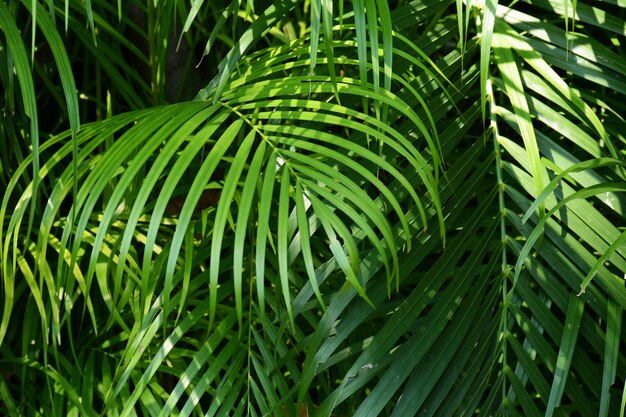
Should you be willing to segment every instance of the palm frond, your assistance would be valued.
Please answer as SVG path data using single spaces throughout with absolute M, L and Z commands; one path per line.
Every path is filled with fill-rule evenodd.
M 626 25 L 621 2 L 504 2 L 333 0 L 261 2 L 92 2 L 11 2 L 0 4 L 0 81 L 3 86 L 0 143 L 0 178 L 4 191 L 0 208 L 0 260 L 3 310 L 0 325 L 0 415 L 167 415 L 466 416 L 610 416 L 624 414 L 623 380 L 626 373 L 622 311 L 626 308 L 624 232 L 625 59 L 622 49 Z

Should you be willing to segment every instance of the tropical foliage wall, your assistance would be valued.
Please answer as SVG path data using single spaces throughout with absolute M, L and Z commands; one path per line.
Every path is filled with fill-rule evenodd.
M 483 1 L 442 0 L 120 1 L 5 1 L 0 3 L 0 190 L 0 415 L 21 416 L 624 416 L 626 361 L 622 316 L 626 303 L 626 163 L 626 3 L 622 0 L 561 0 Z

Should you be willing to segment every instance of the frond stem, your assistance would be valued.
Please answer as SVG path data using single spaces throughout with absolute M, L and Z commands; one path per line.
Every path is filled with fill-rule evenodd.
M 489 102 L 490 120 L 490 128 L 492 133 L 494 149 L 495 167 L 498 191 L 498 201 L 502 249 L 501 256 L 502 292 L 502 301 L 501 332 L 499 342 L 502 343 L 502 389 L 503 401 L 507 396 L 506 380 L 507 356 L 506 341 L 508 326 L 507 318 L 508 312 L 508 302 L 509 294 L 507 282 L 509 273 L 506 248 L 507 244 L 506 223 L 506 209 L 504 201 L 504 191 L 505 187 L 502 174 L 502 162 L 497 121 L 497 108 L 494 97 L 491 79 L 488 77 L 486 85 L 486 98 Z

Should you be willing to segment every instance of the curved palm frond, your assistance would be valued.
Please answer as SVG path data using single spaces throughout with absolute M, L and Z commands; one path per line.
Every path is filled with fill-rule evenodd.
M 21 259 L 38 266 L 27 274 L 45 329 L 58 344 L 78 305 L 89 316 L 95 335 L 120 326 L 130 332 L 113 380 L 115 387 L 102 398 L 106 409 L 120 403 L 130 413 L 171 349 L 208 314 L 208 329 L 216 329 L 228 322 L 223 299 L 233 297 L 239 332 L 255 325 L 256 319 L 244 316 L 244 305 L 253 306 L 253 282 L 261 319 L 271 298 L 272 317 L 282 317 L 279 298 L 283 300 L 292 333 L 296 331 L 292 306 L 295 282 L 292 272 L 303 267 L 322 309 L 326 301 L 317 272 L 324 262 L 327 275 L 339 270 L 353 289 L 367 300 L 361 255 L 372 249 L 384 268 L 388 288 L 400 275 L 399 255 L 405 245 L 410 249 L 416 221 L 426 227 L 426 213 L 415 189 L 417 180 L 429 193 L 431 210 L 438 214 L 438 225 L 443 231 L 443 218 L 438 197 L 436 172 L 427 159 L 440 160 L 432 130 L 404 99 L 386 90 L 371 87 L 345 75 L 359 67 L 359 60 L 335 57 L 335 65 L 342 65 L 344 76 L 308 75 L 309 51 L 300 42 L 251 56 L 246 69 L 226 83 L 218 100 L 188 102 L 124 114 L 93 125 L 85 125 L 76 138 L 79 149 L 76 169 L 61 169 L 41 218 L 35 248 L 21 248 L 21 218 L 29 199 L 28 190 L 16 199 L 20 201 L 3 236 L 4 268 L 8 276 L 18 272 L 6 259 Z M 43 181 L 73 156 L 63 134 L 47 141 L 41 153 L 52 152 L 39 174 Z M 402 133 L 373 116 L 334 100 L 357 104 L 373 102 L 385 107 L 387 118 L 404 119 Z M 208 302 L 198 306 L 198 314 L 183 314 L 197 298 L 189 295 L 208 280 Z M 160 343 L 160 352 L 145 370 L 138 364 L 143 348 Z M 410 199 L 418 209 L 418 217 L 407 218 L 406 204 L 398 200 Z M 405 94 L 412 102 L 425 103 L 405 81 Z M 334 49 L 350 51 L 355 43 L 335 41 Z M 132 395 L 124 396 L 125 385 L 132 379 L 138 385 Z M 9 186 L 3 204 L 4 211 L 17 188 Z M 430 151 L 429 157 L 413 144 L 421 138 Z M 389 218 L 397 219 L 402 231 L 393 230 Z M 275 77 L 286 70 L 295 74 L 289 78 Z M 174 327 L 164 319 L 175 313 Z M 158 343 L 160 327 L 168 337 Z M 72 185 L 79 184 L 75 200 L 72 196 Z M 317 58 L 325 62 L 324 50 L 319 50 Z M 44 288 L 36 282 L 43 277 Z M 50 348 L 57 356 L 57 345 Z
M 208 2 L 110 5 L 97 2 L 38 5 L 32 18 L 52 50 L 63 82 L 57 87 L 48 65 L 35 62 L 32 74 L 15 8 L 0 6 L 2 29 L 16 63 L 1 55 L 4 108 L 19 109 L 19 99 L 30 109 L 1 125 L 7 140 L 0 148 L 5 191 L 0 209 L 0 246 L 4 308 L 0 331 L 0 409 L 11 415 L 178 415 L 454 416 L 458 415 L 605 416 L 623 414 L 625 365 L 622 311 L 626 306 L 624 239 L 624 53 L 625 20 L 620 2 L 566 3 L 544 0 L 507 3 L 418 0 L 404 2 L 315 0 L 309 3 L 287 0 L 263 8 L 260 2 L 233 2 L 219 10 Z M 57 108 L 67 100 L 67 112 L 52 126 L 40 109 L 52 107 L 33 91 L 14 94 L 13 67 L 23 89 L 43 78 Z M 48 12 L 61 15 L 77 46 L 65 47 Z M 202 62 L 216 68 L 210 84 L 191 75 L 203 52 Z M 177 41 L 186 60 L 177 74 L 170 64 Z M 72 76 L 84 98 L 85 104 L 73 98 Z M 35 110 L 43 127 L 28 131 Z M 37 135 L 43 138 L 37 150 L 27 148 Z

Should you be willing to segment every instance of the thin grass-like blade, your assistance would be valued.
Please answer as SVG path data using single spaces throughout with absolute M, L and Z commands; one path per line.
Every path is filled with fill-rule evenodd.
M 487 80 L 490 76 L 490 62 L 496 10 L 498 2 L 497 0 L 486 0 L 484 4 L 483 13 L 480 58 L 480 78 L 481 106 L 483 119 L 483 123 L 487 117 L 486 108 L 486 102 L 489 98 L 487 95 Z
M 275 150 L 270 156 L 265 170 L 263 174 L 263 180 L 260 193 L 260 197 L 258 211 L 258 222 L 256 240 L 256 252 L 255 261 L 256 273 L 257 295 L 261 317 L 264 317 L 265 307 L 265 281 L 264 283 L 265 269 L 266 248 L 269 229 L 269 222 L 271 206 L 277 167 L 277 158 Z
M 243 280 L 242 276 L 245 248 L 245 243 L 246 233 L 256 194 L 256 190 L 257 182 L 261 174 L 262 165 L 265 161 L 265 157 L 267 145 L 267 141 L 262 141 L 256 150 L 249 167 L 243 187 L 238 208 L 237 223 L 235 231 L 235 240 L 233 252 L 233 275 L 235 298 L 236 300 L 242 298 Z M 241 317 L 238 317 L 239 322 L 241 326 Z M 250 277 L 252 277 L 252 271 L 250 271 Z
M 584 300 L 574 294 L 571 294 L 569 300 L 563 332 L 562 339 L 560 345 L 554 378 L 546 411 L 546 417 L 552 417 L 555 409 L 560 403 L 564 390 L 573 356 L 585 306 Z
M 600 408 L 599 417 L 608 417 L 610 398 L 610 388 L 615 382 L 616 373 L 618 365 L 619 349 L 621 336 L 623 308 L 613 300 L 609 298 L 607 309 L 607 318 L 605 334 L 605 348 L 602 387 L 600 402 Z
M 225 180 L 215 218 L 211 246 L 210 269 L 209 274 L 210 284 L 210 301 L 213 306 L 217 305 L 218 278 L 220 267 L 220 261 L 222 249 L 222 242 L 232 201 L 246 163 L 255 138 L 256 133 L 253 129 L 246 136 L 243 142 L 240 146 L 234 158 L 233 162 Z M 238 323 L 242 325 L 243 312 L 242 307 L 243 301 L 240 293 L 235 299 L 235 306 L 237 313 Z M 236 127 L 228 133 L 232 135 L 231 142 L 238 134 L 242 124 L 234 124 Z M 235 286 L 241 286 L 241 282 L 235 282 Z M 209 322 L 212 322 L 214 316 L 212 315 Z
M 20 85 L 25 114 L 30 118 L 30 134 L 33 158 L 32 164 L 33 170 L 33 180 L 30 198 L 36 197 L 38 193 L 40 162 L 39 137 L 38 118 L 34 86 L 28 61 L 28 57 L 18 29 L 6 3 L 2 2 L 0 6 L 0 27 L 6 38 L 7 46 L 11 53 Z M 3 255 L 4 264 L 2 268 L 4 277 L 3 281 L 5 294 L 2 322 L 0 324 L 0 345 L 6 334 L 14 300 L 14 285 L 13 274 L 8 270 L 7 257 Z M 34 219 L 34 212 L 36 204 L 31 204 L 27 233 L 25 237 L 27 246 Z M 0 250 L 5 252 L 9 249 L 0 246 Z M 15 262 L 12 269 L 15 270 Z M 0 235 L 0 242 L 3 236 Z M 23 200 L 22 204 L 27 204 Z
M 286 164 L 282 164 L 282 173 L 280 181 L 280 187 L 278 204 L 277 223 L 277 246 L 276 248 L 278 260 L 281 290 L 292 330 L 295 332 L 295 326 L 290 293 L 288 259 L 288 237 L 290 190 L 290 171 L 291 167 Z

